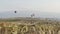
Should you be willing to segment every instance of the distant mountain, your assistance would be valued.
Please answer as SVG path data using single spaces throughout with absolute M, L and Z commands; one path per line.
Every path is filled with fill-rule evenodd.
M 0 13 L 0 18 L 4 18 L 13 17 L 27 17 L 31 15 L 31 12 L 25 11 L 19 11 L 21 12 L 17 11 L 17 13 L 14 13 L 14 11 L 6 11 L 8 12 L 4 12 Z
M 4 18 L 13 17 L 30 17 L 30 16 L 33 12 L 35 15 L 35 17 L 41 18 L 39 17 L 44 18 L 58 18 L 59 19 L 60 18 L 59 13 L 57 13 L 45 12 L 41 11 L 43 12 L 37 11 L 17 11 L 17 13 L 14 13 L 14 11 L 8 11 L 0 13 L 0 18 Z

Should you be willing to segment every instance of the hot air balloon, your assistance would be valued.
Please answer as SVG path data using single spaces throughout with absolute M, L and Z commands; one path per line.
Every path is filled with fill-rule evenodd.
M 14 11 L 14 13 L 17 13 L 17 11 Z
M 34 17 L 35 15 L 36 14 L 31 14 L 31 17 Z

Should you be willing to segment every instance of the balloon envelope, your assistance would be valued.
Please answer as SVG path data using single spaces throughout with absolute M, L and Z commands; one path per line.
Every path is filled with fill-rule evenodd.
M 14 13 L 17 13 L 17 11 L 14 11 Z

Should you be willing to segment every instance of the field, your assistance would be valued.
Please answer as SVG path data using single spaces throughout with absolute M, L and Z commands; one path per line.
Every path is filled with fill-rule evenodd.
M 12 18 L 14 19 L 10 18 L 8 19 L 0 19 L 0 34 L 60 34 L 60 22 L 55 20 L 44 19 L 36 18 Z

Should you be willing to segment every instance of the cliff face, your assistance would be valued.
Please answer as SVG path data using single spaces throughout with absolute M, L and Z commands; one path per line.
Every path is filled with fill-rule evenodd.
M 60 22 L 57 21 L 51 21 L 51 20 L 40 20 L 40 19 L 20 19 L 20 20 L 18 20 L 17 19 L 15 20 L 15 19 L 14 20 L 6 20 L 5 22 L 4 20 L 0 21 L 0 34 L 60 34 Z M 17 21 L 16 20 L 17 20 Z

